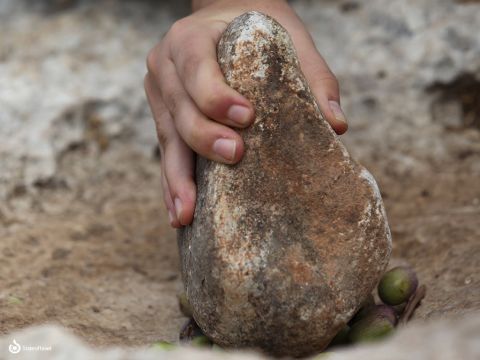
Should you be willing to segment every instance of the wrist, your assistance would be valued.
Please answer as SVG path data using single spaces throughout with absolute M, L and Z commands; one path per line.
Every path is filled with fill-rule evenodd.
M 194 12 L 211 5 L 223 5 L 227 6 L 229 5 L 237 7 L 244 7 L 248 8 L 249 7 L 254 8 L 266 6 L 270 6 L 275 5 L 281 3 L 285 4 L 288 2 L 285 0 L 192 0 L 192 11 Z
M 192 0 L 191 3 L 192 11 L 194 12 L 202 8 L 211 4 L 212 3 L 218 1 L 216 0 Z

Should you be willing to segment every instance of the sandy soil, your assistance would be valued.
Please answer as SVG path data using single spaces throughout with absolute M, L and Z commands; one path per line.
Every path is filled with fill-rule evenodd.
M 61 167 L 78 181 L 79 186 L 74 189 L 66 188 L 61 184 L 38 184 L 38 196 L 25 198 L 20 191 L 11 201 L 19 206 L 22 201 L 30 210 L 21 218 L 3 218 L 2 223 L 11 225 L 1 233 L 0 252 L 3 258 L 0 276 L 1 291 L 0 306 L 0 331 L 4 333 L 35 323 L 56 322 L 73 329 L 90 343 L 101 345 L 112 344 L 132 345 L 149 344 L 159 339 L 175 340 L 183 319 L 177 307 L 176 294 L 180 287 L 175 233 L 168 226 L 160 195 L 158 159 L 149 160 L 133 154 L 117 152 L 114 157 L 100 156 L 85 164 L 86 149 L 79 149 L 65 155 Z M 83 160 L 81 169 L 76 165 Z M 120 165 L 112 168 L 112 162 Z
M 61 175 L 75 186 L 70 189 L 61 183 L 38 184 L 36 196 L 26 196 L 21 189 L 10 200 L 13 207 L 26 207 L 22 217 L 1 218 L 2 227 L 0 249 L 3 259 L 0 274 L 0 332 L 4 333 L 33 324 L 56 322 L 71 328 L 90 343 L 97 345 L 145 345 L 160 339 L 175 340 L 184 319 L 178 309 L 175 295 L 181 288 L 175 234 L 168 226 L 159 188 L 159 158 L 146 159 L 126 149 L 95 155 L 84 147 L 66 153 L 61 163 Z M 416 318 L 438 317 L 480 309 L 480 284 L 478 272 L 480 248 L 480 182 L 464 169 L 465 162 L 475 160 L 471 158 L 443 166 L 443 171 L 424 178 L 401 179 L 389 177 L 384 170 L 371 166 L 382 187 L 394 239 L 394 263 L 409 262 L 417 269 L 422 282 L 428 285 L 428 295 L 417 313 Z M 480 161 L 480 154 L 475 154 L 476 161 Z

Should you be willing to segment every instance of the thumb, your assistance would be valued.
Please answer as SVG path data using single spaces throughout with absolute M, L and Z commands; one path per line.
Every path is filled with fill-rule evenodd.
M 338 81 L 327 65 L 325 61 L 312 44 L 308 50 L 303 49 L 303 51 L 299 50 L 299 56 L 302 69 L 307 80 L 317 101 L 321 111 L 327 121 L 336 133 L 340 135 L 346 132 L 348 128 L 347 120 L 340 106 L 340 98 Z

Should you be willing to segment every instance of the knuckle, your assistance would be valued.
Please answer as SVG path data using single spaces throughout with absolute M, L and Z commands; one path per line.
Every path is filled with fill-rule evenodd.
M 181 32 L 183 25 L 183 19 L 179 19 L 174 22 L 170 28 L 167 36 L 175 37 L 177 35 Z
M 146 66 L 149 73 L 157 75 L 162 66 L 165 61 L 165 56 L 167 52 L 167 44 L 164 39 L 162 40 L 154 46 L 148 53 L 146 59 Z
M 170 131 L 171 126 L 170 121 L 171 123 L 171 118 L 169 112 L 166 110 L 156 115 L 155 120 L 156 132 L 161 151 L 170 143 L 173 136 L 171 129 Z
M 150 94 L 151 88 L 151 83 L 150 74 L 148 73 L 146 73 L 144 77 L 144 82 L 143 82 L 145 93 L 146 93 L 148 97 L 149 92 Z
M 338 81 L 336 77 L 332 72 L 328 71 L 321 75 L 320 78 L 322 82 L 329 83 L 329 84 L 334 86 L 338 86 Z
M 328 71 L 318 72 L 312 81 L 312 86 L 322 93 L 327 94 L 333 95 L 339 91 L 339 85 L 338 81 L 336 77 L 332 72 Z
M 157 130 L 157 135 L 158 141 L 162 147 L 165 147 L 168 143 L 169 136 L 165 130 L 165 123 L 167 120 L 165 114 L 161 114 L 164 116 L 159 116 L 159 118 L 154 120 L 156 120 Z
M 166 107 L 168 108 L 171 114 L 175 115 L 179 112 L 179 108 L 181 100 L 182 95 L 174 91 L 168 91 L 168 90 L 164 92 L 163 96 Z
M 146 66 L 148 71 L 150 72 L 154 72 L 157 66 L 157 49 L 158 48 L 154 47 L 149 52 L 146 59 Z
M 184 33 L 189 27 L 190 21 L 189 17 L 186 17 L 175 21 L 171 27 L 168 33 L 168 36 L 170 36 L 174 39 L 177 40 L 182 37 Z
M 200 94 L 199 103 L 198 105 L 203 112 L 211 113 L 218 109 L 223 102 L 223 98 L 221 89 L 217 86 L 213 85 L 206 91 Z
M 169 136 L 165 133 L 167 132 L 163 131 L 162 124 L 158 124 L 157 127 L 157 135 L 158 141 L 161 146 L 161 147 L 166 148 L 169 143 Z M 157 121 L 162 122 L 161 118 Z
M 206 155 L 210 147 L 209 144 L 209 137 L 208 133 L 205 129 L 200 126 L 201 119 L 194 117 L 190 121 L 186 127 L 184 132 L 185 140 L 196 152 L 202 155 Z
M 200 66 L 202 59 L 198 54 L 191 50 L 184 50 L 181 68 L 182 73 L 184 78 L 190 81 L 194 80 Z
M 183 137 L 184 135 L 186 141 L 193 146 L 198 147 L 198 145 L 201 141 L 201 137 L 199 134 L 199 129 L 197 124 L 198 122 L 196 118 L 191 117 L 187 119 L 183 119 L 184 122 L 183 127 Z
M 332 73 L 330 71 L 329 77 L 327 77 L 328 80 L 326 81 L 329 81 L 334 85 L 338 87 L 339 82 L 338 81 L 337 77 Z
M 316 78 L 316 81 L 319 82 L 323 83 L 326 82 L 334 83 L 338 83 L 338 82 L 335 76 L 332 72 L 328 71 L 321 71 L 323 72 L 319 72 Z

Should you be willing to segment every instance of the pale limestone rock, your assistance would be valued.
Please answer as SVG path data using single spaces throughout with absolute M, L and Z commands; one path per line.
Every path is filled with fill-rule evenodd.
M 439 320 L 426 323 L 413 323 L 404 328 L 399 329 L 393 336 L 379 343 L 335 349 L 322 355 L 321 359 L 332 360 L 383 360 L 387 358 L 391 360 L 423 360 L 427 359 L 444 360 L 460 359 L 465 360 L 477 360 L 480 356 L 480 344 L 477 340 L 480 336 L 480 316 L 477 312 L 464 317 Z M 236 352 L 223 352 L 203 350 L 181 347 L 174 351 L 164 351 L 152 349 L 128 349 L 116 347 L 103 349 L 95 349 L 87 345 L 64 328 L 51 325 L 43 325 L 17 331 L 11 334 L 3 335 L 0 339 L 0 358 L 8 360 L 42 360 L 46 359 L 61 360 L 83 360 L 87 359 L 104 360 L 194 360 L 259 360 L 267 358 L 256 353 Z M 22 350 L 17 354 L 12 354 L 8 350 L 14 339 L 21 346 L 38 346 L 51 347 L 51 351 L 26 351 Z

